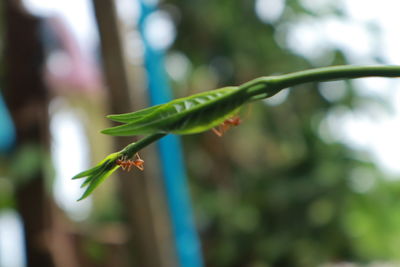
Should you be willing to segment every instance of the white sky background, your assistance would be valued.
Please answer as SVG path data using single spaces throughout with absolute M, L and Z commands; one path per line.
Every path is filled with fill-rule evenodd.
M 59 15 L 64 21 L 69 29 L 77 39 L 82 50 L 86 53 L 92 53 L 98 42 L 97 28 L 95 23 L 95 19 L 93 15 L 91 1 L 89 0 L 24 0 L 25 6 L 33 13 L 40 16 L 48 16 Z
M 26 265 L 25 256 L 23 250 L 24 234 L 21 220 L 18 214 L 13 210 L 1 210 L 0 213 L 0 267 L 21 267 Z

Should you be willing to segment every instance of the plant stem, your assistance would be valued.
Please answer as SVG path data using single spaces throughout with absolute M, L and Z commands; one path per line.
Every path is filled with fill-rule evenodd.
M 309 82 L 321 82 L 326 81 L 350 79 L 368 77 L 400 77 L 400 66 L 330 66 L 332 67 L 319 68 L 275 76 L 266 76 L 258 78 L 243 84 L 239 88 L 240 91 L 245 92 L 245 94 L 255 100 L 272 96 L 281 90 L 285 88 Z M 163 133 L 156 133 L 143 138 L 136 142 L 130 144 L 123 149 L 120 153 L 127 158 L 131 158 L 140 150 L 150 144 L 167 135 Z
M 285 88 L 309 82 L 321 82 L 326 81 L 350 79 L 368 77 L 400 77 L 400 66 L 333 66 L 331 67 L 319 68 L 281 75 L 275 76 L 268 76 L 257 78 L 240 86 L 240 88 L 245 88 L 246 91 L 253 96 L 261 95 L 264 97 L 269 97 Z
M 157 133 L 159 134 L 153 134 L 145 137 L 136 142 L 134 142 L 125 147 L 121 152 L 121 154 L 127 158 L 130 158 L 134 156 L 138 151 L 152 143 L 165 136 L 167 134 L 161 133 Z

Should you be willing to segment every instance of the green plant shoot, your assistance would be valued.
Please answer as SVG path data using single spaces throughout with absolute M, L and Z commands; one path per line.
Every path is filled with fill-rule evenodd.
M 108 115 L 107 118 L 125 124 L 103 130 L 102 133 L 114 136 L 124 136 L 145 135 L 143 139 L 129 145 L 119 152 L 111 154 L 93 168 L 75 175 L 72 179 L 86 178 L 81 187 L 88 186 L 79 201 L 90 195 L 97 186 L 120 167 L 115 161 L 122 158 L 126 159 L 130 158 L 141 149 L 169 133 L 178 134 L 194 134 L 209 130 L 219 125 L 239 112 L 243 105 L 250 102 L 271 97 L 283 89 L 303 83 L 350 79 L 368 77 L 400 77 L 400 66 L 334 66 L 323 68 L 314 69 L 276 76 L 260 77 L 236 87 L 235 86 L 218 89 L 174 100 L 170 102 L 129 113 L 113 115 Z

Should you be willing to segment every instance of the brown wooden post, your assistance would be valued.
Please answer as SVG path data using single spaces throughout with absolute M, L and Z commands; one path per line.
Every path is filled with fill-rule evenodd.
M 160 173 L 157 163 L 157 157 L 154 148 L 145 148 L 141 155 L 146 161 L 146 167 L 144 172 L 126 173 L 120 172 L 120 190 L 122 198 L 129 221 L 132 238 L 138 266 L 177 267 L 176 253 L 171 237 L 171 230 Z M 104 71 L 108 87 L 111 107 L 111 113 L 121 113 L 130 112 L 144 106 L 147 100 L 143 94 L 144 90 L 134 90 L 135 86 L 133 79 L 132 67 L 128 63 L 126 55 L 126 47 L 123 41 L 123 32 L 117 14 L 114 0 L 93 0 L 94 7 L 100 35 L 102 50 Z M 134 140 L 131 138 L 115 138 L 116 150 L 119 150 Z
M 48 93 L 42 79 L 42 68 L 44 61 L 44 52 L 39 36 L 40 20 L 24 12 L 20 5 L 19 1 L 8 0 L 4 2 L 5 26 L 5 54 L 4 58 L 5 68 L 5 88 L 4 92 L 5 100 L 9 108 L 16 127 L 17 142 L 14 154 L 24 153 L 24 149 L 29 148 L 35 153 L 31 156 L 39 158 L 47 153 L 49 148 Z M 46 192 L 43 165 L 39 164 L 27 172 L 16 172 L 12 179 L 19 180 L 16 190 L 16 198 L 17 208 L 23 220 L 25 234 L 27 259 L 28 266 L 34 267 L 38 266 L 45 267 L 54 266 L 46 241 L 50 225 L 50 200 Z M 14 161 L 13 164 L 23 164 L 23 162 L 19 163 Z

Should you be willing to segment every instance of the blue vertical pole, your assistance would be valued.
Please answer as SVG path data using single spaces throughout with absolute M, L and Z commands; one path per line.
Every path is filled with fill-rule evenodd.
M 202 267 L 203 263 L 199 239 L 196 230 L 193 218 L 184 165 L 180 141 L 178 137 L 174 135 L 169 135 L 157 142 L 161 161 L 164 181 L 169 209 L 171 217 L 175 245 L 177 252 L 179 267 Z M 156 7 L 146 3 L 144 0 L 140 0 L 141 4 L 141 17 L 139 21 L 139 27 L 145 47 L 145 66 L 147 71 L 150 100 L 151 104 L 155 105 L 167 102 L 172 99 L 171 93 L 164 65 L 164 51 L 155 49 L 148 41 L 145 34 L 146 20 L 156 9 Z
M 4 102 L 1 93 L 0 96 L 0 154 L 5 153 L 10 150 L 13 146 L 15 142 L 15 138 L 16 139 L 14 126 L 11 118 L 6 106 Z

